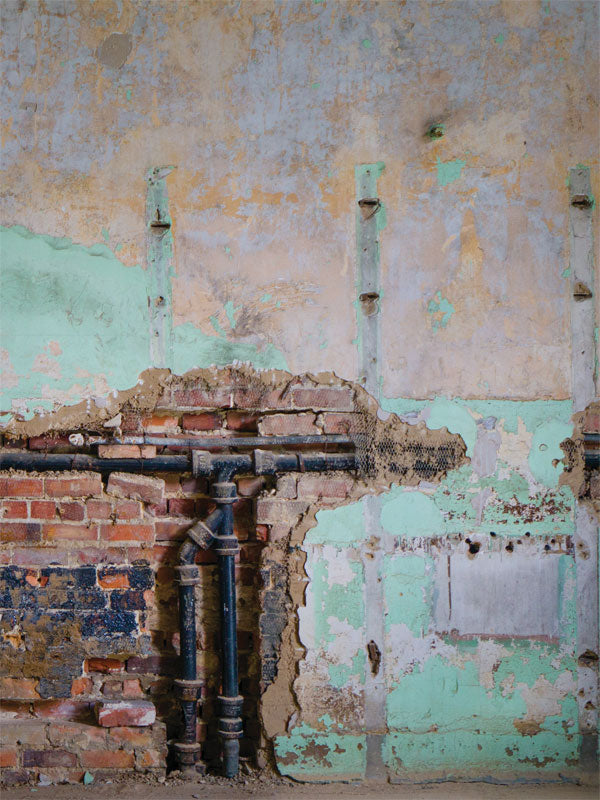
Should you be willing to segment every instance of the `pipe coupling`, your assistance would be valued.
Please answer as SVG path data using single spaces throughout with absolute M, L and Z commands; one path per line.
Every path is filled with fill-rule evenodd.
M 215 538 L 215 543 L 212 550 L 219 556 L 236 556 L 240 551 L 239 543 L 235 535 L 229 536 L 219 536 Z
M 243 726 L 242 719 L 238 717 L 236 718 L 220 718 L 218 721 L 218 725 L 217 732 L 220 737 L 224 739 L 240 739 L 243 735 Z
M 200 549 L 207 550 L 214 544 L 216 538 L 210 529 L 202 521 L 198 521 L 187 531 L 187 535 Z
M 177 580 L 180 585 L 196 585 L 200 583 L 200 576 L 198 567 L 195 565 L 182 565 L 174 567 L 177 574 Z
M 210 488 L 210 496 L 219 504 L 225 504 L 234 503 L 238 498 L 236 484 L 232 482 L 214 482 Z
M 243 697 L 240 695 L 234 697 L 224 696 L 218 696 L 219 712 L 220 717 L 239 717 L 241 714 L 243 703 Z
M 198 743 L 175 742 L 173 746 L 177 754 L 178 760 L 181 767 L 193 767 L 198 759 L 202 749 L 202 745 Z
M 212 455 L 209 451 L 197 450 L 192 450 L 192 470 L 194 475 L 202 475 L 207 476 L 211 474 L 213 467 L 213 463 Z
M 265 450 L 255 449 L 254 454 L 255 475 L 274 474 L 277 472 L 275 454 Z
M 175 679 L 174 684 L 177 696 L 183 702 L 196 702 L 199 700 L 204 683 L 202 680 L 197 680 Z

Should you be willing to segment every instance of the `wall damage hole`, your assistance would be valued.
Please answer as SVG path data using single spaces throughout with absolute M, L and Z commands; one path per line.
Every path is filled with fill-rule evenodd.
M 480 549 L 481 546 L 479 542 L 470 542 L 469 545 L 468 549 L 469 553 L 474 555 L 478 553 Z
M 362 313 L 366 316 L 371 316 L 379 312 L 379 303 L 380 295 L 376 292 L 367 292 L 361 294 L 359 297 Z
M 594 203 L 593 199 L 590 195 L 584 194 L 577 194 L 572 197 L 571 201 L 571 205 L 575 207 L 580 208 L 586 209 L 592 207 Z
M 381 660 L 381 652 L 378 646 L 375 641 L 371 640 L 367 645 L 367 652 L 369 661 L 371 665 L 371 670 L 373 675 L 377 675 L 379 671 Z
M 514 549 L 514 546 L 512 542 L 510 542 L 506 545 L 505 549 L 507 552 L 512 553 Z
M 374 216 L 381 208 L 381 203 L 379 198 L 364 198 L 357 201 L 362 214 L 363 222 Z

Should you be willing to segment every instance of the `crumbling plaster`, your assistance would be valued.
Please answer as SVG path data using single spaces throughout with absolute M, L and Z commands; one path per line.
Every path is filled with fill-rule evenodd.
M 2 113 L 3 168 L 2 239 L 3 419 L 10 434 L 102 424 L 129 395 L 151 408 L 167 372 L 239 362 L 298 374 L 328 372 L 355 383 L 361 376 L 356 239 L 356 164 L 382 164 L 376 188 L 386 211 L 379 238 L 381 283 L 377 398 L 381 414 L 461 435 L 470 460 L 439 483 L 358 489 L 352 503 L 301 520 L 293 536 L 291 596 L 300 613 L 284 636 L 281 676 L 289 701 L 263 720 L 281 772 L 305 779 L 364 777 L 383 769 L 398 777 L 489 774 L 502 767 L 525 777 L 575 770 L 583 733 L 593 732 L 596 721 L 577 711 L 577 623 L 574 545 L 577 488 L 563 472 L 561 442 L 574 435 L 570 364 L 569 168 L 582 163 L 598 196 L 597 4 L 590 2 L 395 3 L 271 2 L 142 3 L 68 1 L 60 4 L 3 4 L 2 49 L 7 66 Z M 473 577 L 481 592 L 510 559 L 540 565 L 550 560 L 554 604 L 546 627 L 540 615 L 524 613 L 520 636 L 494 616 L 487 631 L 453 628 L 449 597 L 452 558 L 473 566 L 490 563 Z M 166 234 L 167 344 L 158 364 L 148 312 L 148 297 L 153 295 L 147 175 L 165 164 L 163 205 L 172 225 Z M 371 671 L 364 647 L 370 636 L 364 567 L 375 551 L 381 585 L 383 714 L 378 728 L 365 725 L 365 686 Z M 527 600 L 526 584 L 507 581 L 501 613 Z M 117 31 L 130 37 L 113 51 L 106 40 Z M 276 684 L 265 694 L 265 704 L 278 697 Z M 444 135 L 427 135 L 435 122 Z M 593 681 L 584 700 L 594 703 Z

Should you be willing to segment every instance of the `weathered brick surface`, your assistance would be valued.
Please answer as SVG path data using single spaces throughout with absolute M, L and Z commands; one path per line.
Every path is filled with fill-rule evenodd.
M 139 500 L 149 503 L 159 503 L 163 500 L 165 487 L 165 483 L 163 479 L 124 473 L 115 473 L 110 474 L 107 485 L 107 492 L 115 496 Z
M 125 769 L 133 767 L 135 763 L 135 754 L 121 750 L 114 751 L 108 750 L 89 750 L 81 753 L 80 760 L 82 766 L 88 769 Z
M 305 513 L 308 507 L 308 503 L 303 500 L 292 500 L 267 497 L 259 498 L 256 504 L 256 521 L 260 524 L 288 523 L 292 524 L 298 521 L 301 514 Z
M 43 479 L 40 477 L 32 477 L 28 475 L 24 475 L 0 474 L 0 497 L 6 498 L 13 497 L 41 497 L 43 494 Z
M 298 477 L 297 486 L 298 499 L 318 499 L 322 497 L 329 498 L 346 498 L 351 492 L 353 485 L 353 481 L 352 476 L 343 474 L 337 476 L 314 473 L 315 474 L 303 474 Z
M 23 767 L 75 767 L 77 764 L 77 758 L 74 753 L 64 750 L 57 749 L 55 750 L 26 750 L 23 754 Z
M 273 414 L 263 417 L 259 424 L 259 432 L 263 435 L 317 435 L 321 433 L 316 424 L 316 415 L 312 413 L 301 413 L 299 414 Z
M 184 414 L 182 418 L 182 428 L 186 431 L 207 431 L 222 428 L 222 420 L 221 416 L 215 413 L 204 412 L 200 414 Z
M 101 475 L 94 473 L 76 473 L 63 473 L 58 477 L 48 477 L 44 478 L 44 488 L 45 494 L 49 497 L 83 497 L 99 495 L 102 491 L 102 486 Z
M 22 519 L 28 517 L 28 505 L 26 501 L 22 500 L 6 500 L 0 503 L 0 518 L 5 519 Z
M 98 703 L 95 710 L 98 724 L 104 727 L 120 727 L 124 726 L 133 727 L 143 727 L 151 725 L 156 721 L 156 711 L 154 705 L 148 701 L 140 700 L 123 700 L 113 702 L 109 701 Z

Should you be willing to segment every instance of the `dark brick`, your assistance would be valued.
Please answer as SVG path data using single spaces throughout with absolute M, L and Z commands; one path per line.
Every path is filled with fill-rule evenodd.
M 40 571 L 41 578 L 46 578 L 48 587 L 64 588 L 81 587 L 94 587 L 96 584 L 96 568 L 92 566 L 84 566 L 75 568 L 55 567 L 51 567 L 45 568 Z
M 154 575 L 152 570 L 148 567 L 134 566 L 128 570 L 130 587 L 137 589 L 149 589 L 153 587 L 154 583 Z
M 41 542 L 41 526 L 39 522 L 18 523 L 16 522 L 12 523 L 0 521 L 0 541 L 5 542 Z
M 23 767 L 73 767 L 77 765 L 77 758 L 75 754 L 62 750 L 46 750 L 38 751 L 26 750 L 23 754 Z
M 273 659 L 263 658 L 261 668 L 261 678 L 264 684 L 268 684 L 272 683 L 275 678 L 277 674 L 277 659 Z
M 27 784 L 30 779 L 30 775 L 27 771 L 9 770 L 4 770 L 1 776 L 2 784 L 6 786 L 10 786 Z
M 275 637 L 263 637 L 261 641 L 261 656 L 263 659 L 270 658 L 277 658 L 279 654 L 281 643 L 281 639 L 280 635 Z
M 111 592 L 110 603 L 111 608 L 117 611 L 126 611 L 141 610 L 146 608 L 143 591 L 139 590 L 134 590 L 116 591 Z
M 127 660 L 127 672 L 137 674 L 154 674 L 176 676 L 179 674 L 179 659 L 175 656 L 152 656 L 142 657 L 136 656 Z
M 266 591 L 263 597 L 262 604 L 265 614 L 283 615 L 286 610 L 286 594 L 278 591 Z
M 103 638 L 118 635 L 128 635 L 134 633 L 137 629 L 135 615 L 131 612 L 109 610 L 90 614 L 83 614 L 81 624 L 81 634 L 83 638 Z
M 270 614 L 261 614 L 259 626 L 261 634 L 264 636 L 280 636 L 285 628 L 287 620 L 286 614 Z

